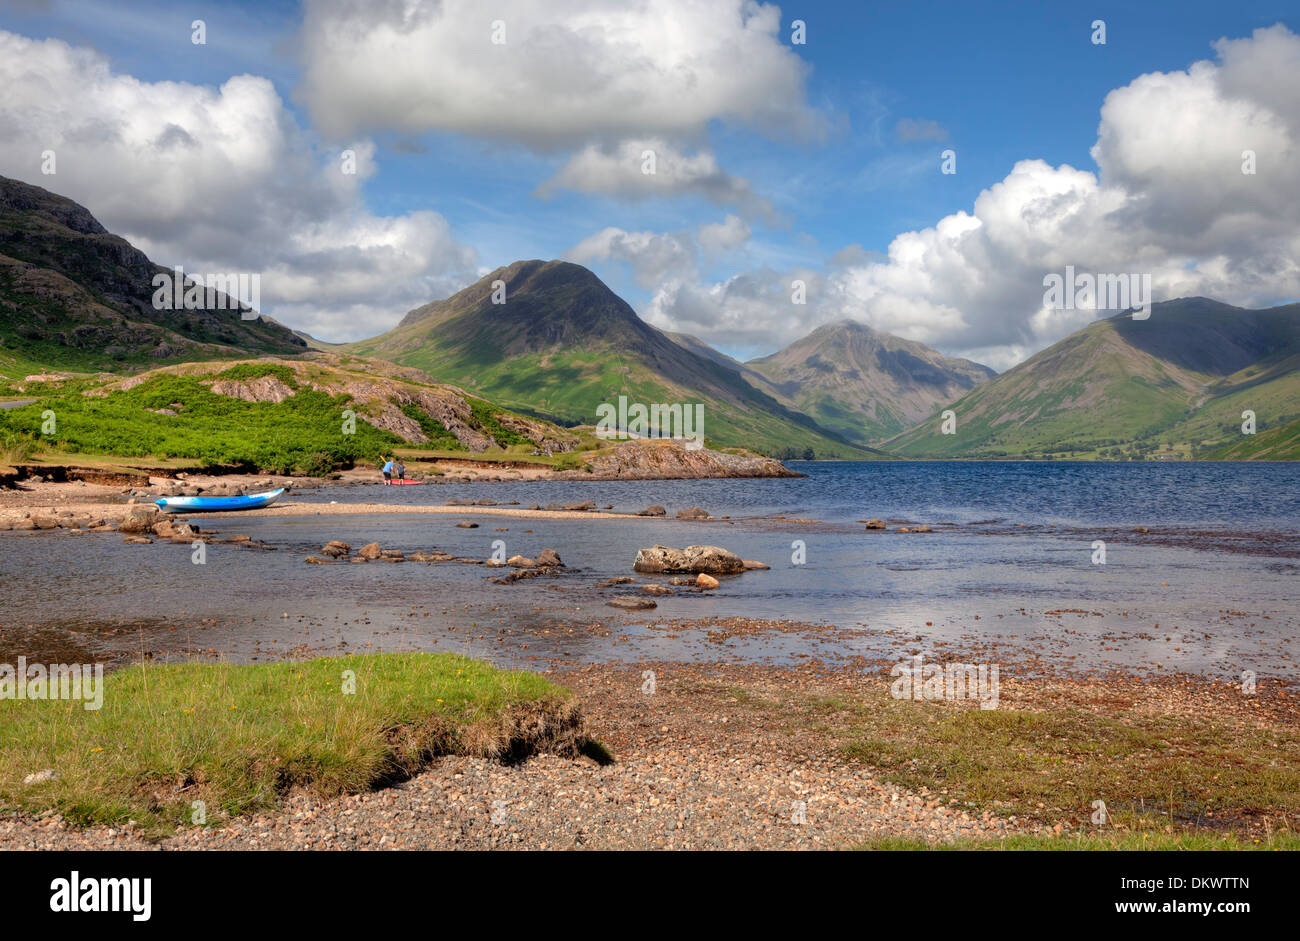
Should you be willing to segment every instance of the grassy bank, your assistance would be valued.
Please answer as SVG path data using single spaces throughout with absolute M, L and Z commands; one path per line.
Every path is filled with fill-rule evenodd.
M 832 688 L 800 690 L 718 685 L 719 694 L 762 716 L 766 728 L 815 737 L 832 755 L 873 768 L 882 779 L 969 814 L 1063 826 L 1063 840 L 1075 831 L 1119 841 L 1125 849 L 1131 840 L 1172 841 L 1171 849 L 1221 837 L 1251 845 L 1270 834 L 1295 849 L 1300 828 L 1300 728 L 1293 699 L 1283 690 L 1247 697 L 1235 687 L 1180 678 L 1161 682 L 1132 679 L 1035 681 L 1003 685 L 1000 708 L 983 711 L 971 703 L 895 700 L 885 679 Z M 1096 800 L 1105 802 L 1106 822 L 1100 829 L 1093 824 Z M 1056 840 L 1051 848 L 1106 848 L 1089 843 L 1076 847 Z
M 1015 835 L 1000 839 L 970 839 L 934 845 L 919 840 L 899 838 L 883 838 L 854 847 L 860 850 L 893 851 L 937 850 L 942 851 L 1255 851 L 1300 850 L 1300 836 L 1290 831 L 1274 833 L 1255 838 L 1244 838 L 1229 834 L 1199 833 L 1140 833 L 1112 832 L 1050 836 Z
M 580 722 L 574 697 L 567 691 L 534 674 L 504 671 L 452 654 L 387 654 L 258 665 L 194 664 L 132 666 L 106 676 L 102 708 L 88 711 L 81 702 L 0 699 L 0 807 L 37 813 L 54 808 L 77 823 L 122 824 L 131 819 L 154 835 L 194 823 L 194 801 L 203 801 L 209 826 L 235 815 L 273 809 L 290 788 L 303 787 L 322 797 L 361 792 L 411 776 L 438 755 L 455 753 L 513 758 L 534 750 L 577 751 Z M 58 773 L 54 780 L 24 784 L 25 776 L 48 769 Z M 344 693 L 349 671 L 355 676 L 355 693 Z
M 1102 712 L 1060 705 L 1035 710 L 958 708 L 942 704 L 907 702 L 882 696 L 878 702 L 849 705 L 849 739 L 843 753 L 878 768 L 895 783 L 943 791 L 978 809 L 1004 814 L 1074 818 L 1078 824 L 1090 821 L 1094 801 L 1104 801 L 1109 825 L 1136 829 L 1167 826 L 1231 826 L 1262 814 L 1293 822 L 1300 819 L 1300 736 L 1295 728 L 1259 727 L 1210 712 L 1204 717 L 1153 713 L 1139 708 Z M 845 704 L 832 701 L 826 707 L 838 710 Z

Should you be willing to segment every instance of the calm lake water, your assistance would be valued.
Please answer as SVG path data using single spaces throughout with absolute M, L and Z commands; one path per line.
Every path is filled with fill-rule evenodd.
M 276 548 L 265 552 L 211 544 L 204 565 L 194 565 L 184 545 L 127 546 L 115 535 L 50 532 L 0 534 L 0 661 L 17 655 L 219 657 L 242 661 L 350 651 L 456 649 L 517 666 L 588 661 L 886 659 L 921 651 L 937 659 L 975 649 L 1026 668 L 1188 671 L 1228 678 L 1245 669 L 1294 680 L 1300 564 L 1300 489 L 1293 464 L 791 463 L 808 478 L 772 480 L 568 482 L 330 488 L 293 495 L 296 501 L 441 504 L 450 499 L 518 500 L 523 506 L 591 500 L 624 511 L 662 503 L 671 513 L 693 504 L 730 519 L 704 522 L 541 520 L 449 515 L 207 519 L 200 524 L 221 534 L 244 533 Z M 718 544 L 773 568 L 724 580 L 717 592 L 659 597 L 657 610 L 625 614 L 603 603 L 628 589 L 595 587 L 610 576 L 631 575 L 636 549 L 655 544 Z M 485 560 L 500 539 L 509 555 L 556 548 L 570 569 L 564 576 L 493 585 L 502 571 L 455 563 L 310 566 L 302 562 L 330 538 L 413 551 L 433 549 Z M 667 623 L 720 618 L 782 619 L 816 625 L 813 630 L 725 636 Z M 931 524 L 928 534 L 866 532 L 858 519 Z M 1097 540 L 1106 542 L 1106 564 L 1095 564 Z M 456 529 L 461 518 L 477 521 L 478 529 Z

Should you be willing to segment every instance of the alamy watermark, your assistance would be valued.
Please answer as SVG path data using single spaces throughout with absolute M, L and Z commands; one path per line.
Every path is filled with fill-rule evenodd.
M 618 403 L 601 403 L 597 408 L 596 435 L 602 439 L 657 438 L 684 439 L 687 450 L 698 450 L 704 446 L 704 404 L 658 404 L 628 403 L 627 396 L 619 396 Z
M 19 656 L 16 666 L 0 662 L 0 700 L 83 700 L 84 710 L 95 711 L 103 706 L 103 664 L 56 664 L 48 666 L 38 663 L 28 663 L 26 657 Z
M 239 310 L 243 320 L 256 320 L 261 306 L 260 293 L 260 274 L 248 272 L 186 276 L 182 266 L 177 266 L 172 274 L 159 272 L 150 282 L 155 289 L 151 303 L 155 310 L 205 309 L 210 310 Z
M 891 667 L 890 676 L 898 678 L 891 684 L 891 695 L 896 699 L 905 699 L 935 701 L 978 700 L 981 709 L 990 710 L 997 708 L 999 701 L 999 668 L 998 664 L 924 663 L 921 653 Z
M 1046 289 L 1042 301 L 1046 307 L 1058 310 L 1090 309 L 1123 311 L 1132 309 L 1134 320 L 1148 320 L 1151 310 L 1151 273 L 1076 273 L 1073 265 L 1065 267 L 1064 275 L 1054 272 L 1045 275 L 1042 282 Z

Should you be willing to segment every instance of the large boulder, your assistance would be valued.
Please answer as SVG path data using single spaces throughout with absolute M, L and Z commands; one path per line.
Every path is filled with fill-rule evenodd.
M 714 546 L 690 546 L 680 549 L 656 545 L 652 548 L 639 550 L 634 564 L 634 571 L 650 574 L 677 573 L 724 575 L 736 574 L 745 570 L 744 562 L 740 557 L 722 548 Z
M 152 533 L 154 525 L 157 521 L 159 514 L 158 507 L 151 505 L 140 505 L 132 508 L 118 526 L 119 533 L 128 534 L 139 534 Z

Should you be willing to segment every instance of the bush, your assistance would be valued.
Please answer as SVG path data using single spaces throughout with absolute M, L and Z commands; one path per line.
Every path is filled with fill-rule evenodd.
M 29 460 L 38 450 L 36 441 L 30 436 L 20 432 L 0 427 L 0 464 L 16 464 Z
M 342 413 L 353 401 L 347 396 L 333 397 L 313 389 L 302 389 L 282 403 L 252 402 L 214 394 L 195 376 L 159 375 L 132 389 L 100 397 L 71 394 L 51 395 L 10 412 L 12 422 L 24 421 L 35 427 L 44 408 L 55 410 L 59 424 L 57 442 L 60 448 L 85 453 L 105 453 L 128 457 L 168 455 L 210 464 L 245 466 L 269 473 L 325 472 L 405 443 L 397 436 L 358 419 L 355 434 L 342 434 Z M 161 415 L 147 410 L 170 409 L 174 403 L 181 406 L 176 415 Z M 253 369 L 272 369 L 274 365 L 248 364 Z M 243 371 L 240 378 L 257 378 Z

